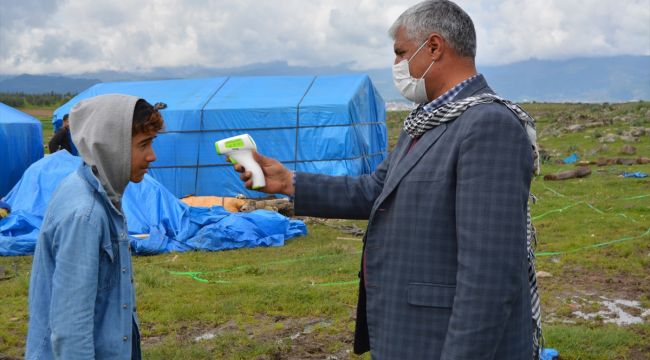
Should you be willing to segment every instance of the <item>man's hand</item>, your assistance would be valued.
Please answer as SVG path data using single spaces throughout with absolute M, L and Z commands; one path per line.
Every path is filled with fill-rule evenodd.
M 266 186 L 256 190 L 272 194 L 278 193 L 290 196 L 294 195 L 293 177 L 293 173 L 278 161 L 272 158 L 261 155 L 255 151 L 253 151 L 254 160 L 260 165 L 265 177 Z M 246 171 L 241 164 L 234 164 L 234 170 L 240 173 L 240 178 L 245 184 L 245 188 L 252 189 L 252 174 L 250 171 Z

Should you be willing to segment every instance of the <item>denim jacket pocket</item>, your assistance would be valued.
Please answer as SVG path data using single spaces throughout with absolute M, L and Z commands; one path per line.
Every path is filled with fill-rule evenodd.
M 106 244 L 100 249 L 99 265 L 98 288 L 99 291 L 104 291 L 113 288 L 118 281 L 119 271 L 119 261 L 116 261 L 117 256 L 116 252 L 118 249 L 118 245 Z
M 456 285 L 450 285 L 426 283 L 409 283 L 407 289 L 407 301 L 410 305 L 431 307 L 440 308 L 452 308 L 456 290 Z

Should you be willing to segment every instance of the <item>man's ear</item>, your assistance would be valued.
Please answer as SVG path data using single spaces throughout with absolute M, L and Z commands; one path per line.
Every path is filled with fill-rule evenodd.
M 427 43 L 426 47 L 427 53 L 431 58 L 431 60 L 438 61 L 446 50 L 447 45 L 443 37 L 439 34 L 434 32 L 435 33 L 431 33 L 427 39 Z

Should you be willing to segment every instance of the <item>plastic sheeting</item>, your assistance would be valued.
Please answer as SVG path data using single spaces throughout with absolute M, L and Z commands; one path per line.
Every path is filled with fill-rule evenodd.
M 245 189 L 231 165 L 215 152 L 214 141 L 247 132 L 254 138 L 261 153 L 278 159 L 288 167 L 296 170 L 334 175 L 357 175 L 371 173 L 387 154 L 387 137 L 384 102 L 366 75 L 333 75 L 331 76 L 225 77 L 202 79 L 107 83 L 98 84 L 79 94 L 54 112 L 53 123 L 58 126 L 74 104 L 83 99 L 106 93 L 123 93 L 142 97 L 151 103 L 164 102 L 168 107 L 162 111 L 167 127 L 153 144 L 158 159 L 152 166 L 151 175 L 170 190 L 177 197 L 192 195 L 234 196 L 242 193 L 251 198 L 265 195 Z
M 40 121 L 31 116 L 4 104 L 0 102 L 0 197 L 6 195 L 21 177 L 24 171 L 34 162 L 43 157 L 44 151 L 42 133 L 42 127 Z
M 574 153 L 569 156 L 565 158 L 562 160 L 564 164 L 572 164 L 576 163 L 579 159 L 578 155 Z
M 131 237 L 131 245 L 137 255 L 165 253 L 172 251 L 204 250 L 211 251 L 262 246 L 282 246 L 287 239 L 306 234 L 306 226 L 300 220 L 292 220 L 274 212 L 260 210 L 249 213 L 229 213 L 219 206 L 208 208 L 192 208 L 183 203 L 150 176 L 146 175 L 143 181 L 137 184 L 131 183 L 126 189 L 123 200 L 123 210 L 128 220 L 129 234 L 150 234 L 144 238 Z M 52 194 L 62 179 L 80 166 L 82 160 L 64 151 L 59 151 L 33 164 L 7 196 L 3 200 L 11 205 L 13 211 L 7 218 L 0 220 L 0 255 L 25 255 L 33 253 L 44 214 Z

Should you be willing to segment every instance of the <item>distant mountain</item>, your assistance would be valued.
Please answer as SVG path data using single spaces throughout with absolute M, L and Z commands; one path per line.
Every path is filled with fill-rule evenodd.
M 491 85 L 497 92 L 517 101 L 562 102 L 614 102 L 644 100 L 650 100 L 650 56 L 620 56 L 616 57 L 592 58 L 580 58 L 554 61 L 542 60 L 530 60 L 502 66 L 483 67 L 478 69 L 484 74 Z
M 650 100 L 650 56 L 619 56 L 599 58 L 578 58 L 566 60 L 531 60 L 496 66 L 478 66 L 478 71 L 485 76 L 492 89 L 504 97 L 514 101 L 563 102 L 620 102 L 642 100 Z M 402 99 L 399 93 L 393 85 L 390 68 L 367 71 L 384 98 L 389 100 Z
M 618 56 L 597 58 L 578 58 L 566 60 L 529 60 L 500 66 L 479 66 L 478 71 L 484 74 L 492 88 L 503 96 L 516 101 L 563 102 L 617 102 L 643 100 L 650 100 L 650 56 Z M 98 82 L 125 81 L 226 76 L 291 75 L 324 75 L 366 72 L 386 101 L 405 101 L 393 85 L 390 67 L 360 71 L 351 70 L 350 63 L 327 67 L 305 67 L 291 66 L 287 62 L 277 61 L 230 68 L 211 68 L 199 66 L 166 67 L 156 68 L 147 71 L 129 72 L 106 71 L 80 74 L 68 77 L 58 75 L 44 76 L 24 75 L 2 79 L 7 76 L 0 74 L 0 92 L 79 92 Z
M 96 79 L 81 79 L 63 76 L 37 75 L 32 75 L 25 74 L 7 78 L 0 80 L 0 92 L 13 92 L 36 93 L 47 93 L 51 92 L 62 93 L 78 93 L 101 81 Z
M 213 68 L 198 66 L 164 67 L 157 67 L 145 72 L 126 72 L 104 71 L 80 74 L 75 76 L 80 78 L 101 79 L 104 81 L 123 81 L 186 78 L 219 77 L 217 76 L 255 76 L 266 75 L 289 76 L 324 75 L 350 73 L 355 72 L 350 70 L 349 64 L 340 64 L 335 66 L 323 67 L 308 67 L 292 66 L 284 61 L 274 61 L 276 62 L 248 64 L 240 67 L 222 68 Z

